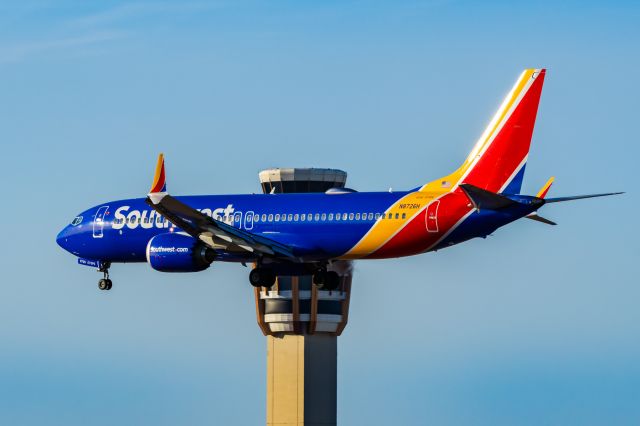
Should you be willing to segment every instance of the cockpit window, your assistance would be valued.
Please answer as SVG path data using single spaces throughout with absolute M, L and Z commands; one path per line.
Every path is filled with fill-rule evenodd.
M 82 221 L 83 217 L 81 216 L 76 216 L 71 223 L 72 226 L 76 226 L 80 224 Z

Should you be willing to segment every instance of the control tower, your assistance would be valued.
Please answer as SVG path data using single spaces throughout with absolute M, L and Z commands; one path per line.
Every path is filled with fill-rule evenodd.
M 267 426 L 335 425 L 337 409 L 337 338 L 347 325 L 352 275 L 350 262 L 342 261 L 329 265 L 328 269 L 338 273 L 340 280 L 338 287 L 333 291 L 321 290 L 312 284 L 312 275 L 290 276 L 278 276 L 273 288 L 254 288 L 258 326 L 267 338 Z M 302 168 L 278 168 L 261 171 L 259 177 L 263 192 L 267 194 L 313 192 L 325 192 L 332 188 L 344 188 L 347 175 L 344 171 L 332 169 Z

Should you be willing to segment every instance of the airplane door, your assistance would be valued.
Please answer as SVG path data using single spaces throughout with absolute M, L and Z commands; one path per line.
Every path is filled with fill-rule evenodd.
M 93 238 L 102 238 L 103 236 L 104 221 L 104 217 L 109 207 L 110 206 L 103 206 L 98 209 L 94 218 L 93 225 Z
M 254 221 L 254 213 L 253 211 L 249 211 L 245 213 L 244 228 L 247 230 L 252 230 Z
M 426 224 L 426 228 L 428 232 L 438 232 L 438 221 L 437 217 L 438 209 L 440 202 L 440 200 L 436 200 L 429 204 L 426 211 L 426 219 L 425 217 Z
M 241 212 L 237 212 L 233 215 L 233 219 L 232 226 L 239 228 L 241 228 L 242 220 L 242 214 Z

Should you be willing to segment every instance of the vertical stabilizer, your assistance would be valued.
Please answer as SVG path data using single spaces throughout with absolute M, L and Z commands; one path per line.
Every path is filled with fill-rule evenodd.
M 433 191 L 452 190 L 462 183 L 467 183 L 486 190 L 494 192 L 515 194 L 520 192 L 540 98 L 545 75 L 545 69 L 527 69 L 522 73 L 461 167 L 452 174 L 423 186 L 420 191 Z

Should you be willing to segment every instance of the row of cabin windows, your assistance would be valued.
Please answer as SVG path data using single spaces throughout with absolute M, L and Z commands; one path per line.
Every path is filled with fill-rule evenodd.
M 387 213 L 334 213 L 314 213 L 316 214 L 309 213 L 307 214 L 264 214 L 260 215 L 256 214 L 254 217 L 254 222 L 270 222 L 291 221 L 295 222 L 300 221 L 302 222 L 307 221 L 309 222 L 314 221 L 318 222 L 331 221 L 370 221 L 384 219 L 406 219 L 406 213 Z
M 123 219 L 116 219 L 112 222 L 116 224 L 126 223 L 124 222 L 133 223 L 154 223 L 154 219 L 150 218 L 145 218 L 143 219 L 139 217 L 133 216 L 128 219 L 129 220 Z M 163 217 L 157 217 L 155 221 L 158 225 L 159 224 L 165 223 L 166 219 Z
M 323 213 L 307 214 L 264 214 L 260 215 L 256 214 L 253 217 L 254 222 L 280 222 L 291 221 L 295 222 L 314 221 L 355 221 L 368 221 L 384 219 L 406 219 L 406 213 L 374 213 Z M 152 223 L 155 221 L 150 218 L 143 218 L 133 216 L 128 219 L 128 223 Z M 157 216 L 156 223 L 161 224 L 165 222 L 165 218 Z M 114 223 L 119 224 L 124 223 L 126 219 L 115 219 Z M 232 218 L 229 216 L 219 217 L 219 220 L 227 221 Z

